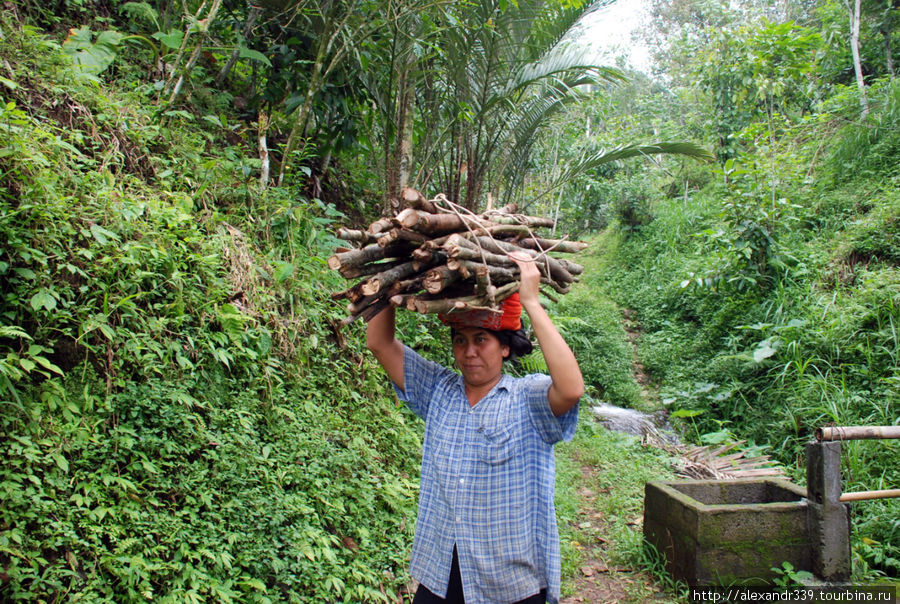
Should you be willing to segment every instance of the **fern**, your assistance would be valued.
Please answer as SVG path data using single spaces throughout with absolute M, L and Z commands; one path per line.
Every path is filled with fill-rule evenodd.
M 128 2 L 121 6 L 121 11 L 125 13 L 132 20 L 138 20 L 152 23 L 157 30 L 160 29 L 158 20 L 159 14 L 151 5 L 146 2 Z

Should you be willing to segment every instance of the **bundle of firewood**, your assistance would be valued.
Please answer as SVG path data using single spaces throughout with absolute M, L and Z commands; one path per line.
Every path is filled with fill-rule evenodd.
M 534 258 L 542 274 L 541 286 L 565 295 L 584 268 L 568 260 L 550 256 L 550 252 L 577 253 L 586 248 L 586 243 L 542 238 L 534 234 L 534 229 L 553 227 L 553 220 L 517 214 L 516 203 L 475 215 L 443 199 L 428 200 L 417 191 L 407 188 L 401 194 L 406 208 L 392 218 L 382 218 L 371 224 L 366 231 L 340 227 L 336 236 L 357 246 L 350 248 L 340 248 L 328 260 L 328 266 L 349 280 L 359 280 L 350 288 L 332 295 L 335 300 L 349 299 L 347 324 L 360 317 L 369 320 L 389 305 L 424 313 L 447 313 L 455 310 L 478 309 L 497 309 L 502 301 L 517 291 L 519 284 L 518 267 L 508 254 L 517 250 Z

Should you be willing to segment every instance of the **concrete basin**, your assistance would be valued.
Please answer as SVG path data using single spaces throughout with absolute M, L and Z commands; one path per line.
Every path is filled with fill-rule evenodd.
M 668 572 L 692 586 L 725 585 L 769 585 L 776 574 L 771 567 L 780 568 L 785 560 L 798 570 L 812 571 L 806 490 L 785 480 L 766 478 L 729 480 L 693 480 L 647 483 L 645 487 L 644 536 L 665 558 Z

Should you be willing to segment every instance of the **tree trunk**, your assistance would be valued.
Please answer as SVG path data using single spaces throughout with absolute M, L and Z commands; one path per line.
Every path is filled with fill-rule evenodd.
M 220 71 L 215 80 L 215 85 L 220 86 L 233 68 L 239 58 L 240 46 L 238 46 L 233 51 L 229 59 L 225 65 Z M 242 40 L 246 40 L 250 33 L 261 10 L 259 7 L 251 5 L 249 13 L 242 31 Z
M 293 152 L 296 144 L 297 137 L 302 137 L 305 132 L 308 120 L 308 116 L 312 106 L 312 101 L 320 81 L 322 70 L 324 57 L 323 53 L 324 49 L 324 44 L 319 47 L 319 55 L 317 56 L 309 86 L 302 105 L 297 111 L 297 114 L 285 145 L 278 177 L 277 184 L 280 187 L 283 183 L 285 173 L 290 163 L 290 156 Z
M 258 150 L 261 162 L 260 183 L 264 188 L 268 186 L 270 175 L 270 160 L 267 145 L 267 132 L 269 124 L 269 117 L 267 113 L 261 110 L 258 115 Z
M 209 10 L 205 19 L 200 20 L 205 23 L 201 31 L 200 39 L 190 58 L 178 78 L 172 90 L 168 103 L 170 104 L 174 102 L 178 95 L 185 79 L 189 77 L 199 57 L 202 50 L 204 40 L 208 37 L 208 31 L 212 24 L 221 5 L 221 0 L 213 0 L 213 3 Z
M 398 165 L 399 169 L 398 178 L 398 198 L 400 192 L 410 184 L 410 172 L 412 163 L 413 141 L 414 97 L 414 88 L 409 76 L 412 67 L 408 67 L 404 77 L 404 84 L 403 97 L 401 98 L 399 123 L 400 129 L 398 133 L 399 138 Z
M 885 12 L 879 30 L 883 37 L 884 46 L 885 50 L 886 68 L 892 80 L 896 77 L 891 39 L 893 31 L 893 12 L 898 9 L 893 6 L 889 6 Z
M 859 47 L 860 19 L 860 10 L 861 0 L 854 0 L 854 4 L 851 10 L 850 19 L 851 23 L 851 47 L 853 59 L 854 70 L 860 95 L 860 101 L 862 108 L 862 117 L 865 118 L 869 112 L 869 108 L 866 93 L 865 84 L 862 71 Z

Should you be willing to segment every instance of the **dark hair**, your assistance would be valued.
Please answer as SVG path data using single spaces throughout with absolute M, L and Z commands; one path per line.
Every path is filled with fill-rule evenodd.
M 520 357 L 527 355 L 533 351 L 533 345 L 523 329 L 515 330 L 496 330 L 484 329 L 498 339 L 501 345 L 509 347 L 509 354 L 503 361 L 515 361 Z M 451 341 L 455 335 L 456 330 L 451 327 Z

